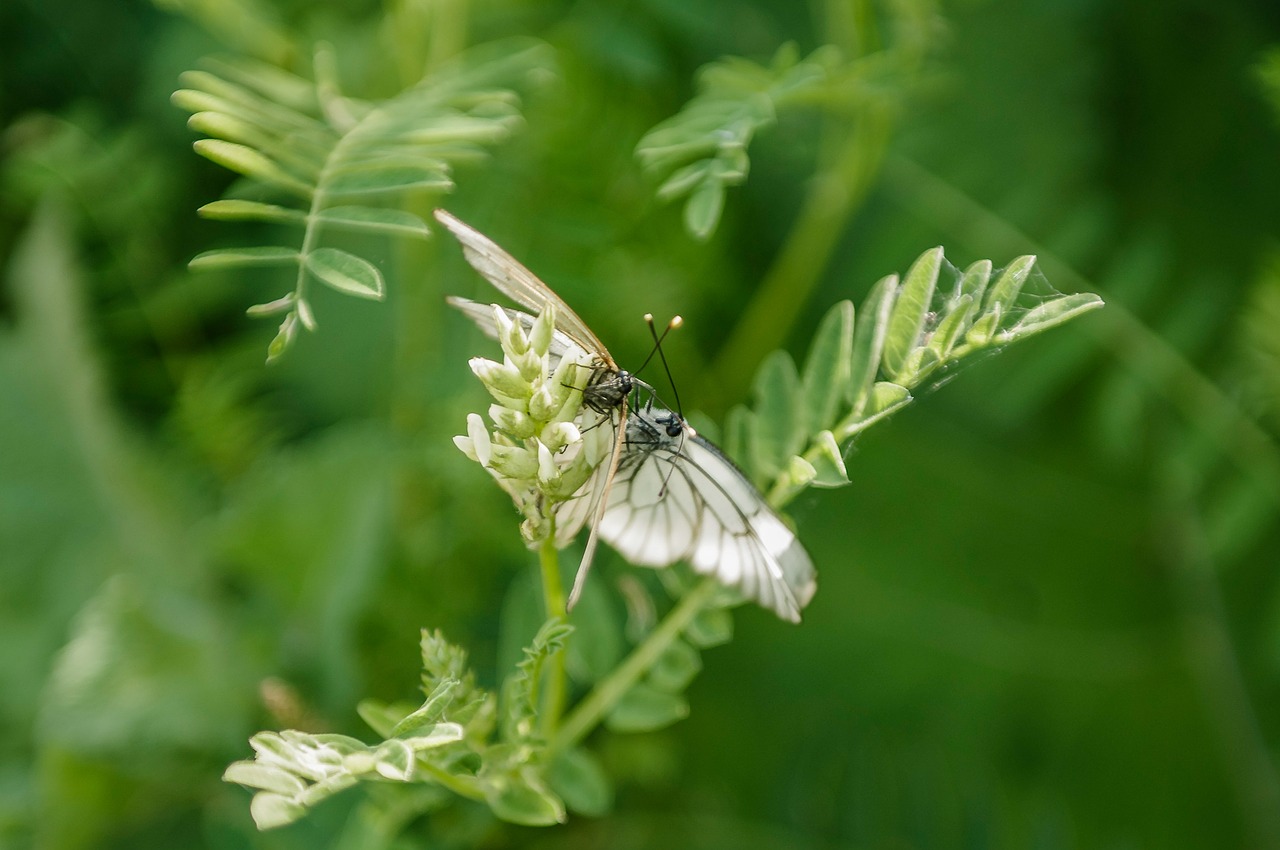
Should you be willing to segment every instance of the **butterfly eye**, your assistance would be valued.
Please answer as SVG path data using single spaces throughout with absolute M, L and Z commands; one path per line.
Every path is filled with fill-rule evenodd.
M 681 423 L 678 419 L 672 419 L 666 426 L 666 432 L 669 437 L 674 438 L 679 437 L 683 431 Z

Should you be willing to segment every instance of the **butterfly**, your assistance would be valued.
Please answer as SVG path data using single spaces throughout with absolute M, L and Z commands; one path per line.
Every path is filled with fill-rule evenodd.
M 557 323 L 550 354 L 554 357 L 586 355 L 592 365 L 582 402 L 616 431 L 611 456 L 564 506 L 558 520 L 568 528 L 591 523 L 588 541 L 570 599 L 570 608 L 580 592 L 600 537 L 632 564 L 660 568 L 685 560 L 699 573 L 711 576 L 793 623 L 816 592 L 816 574 L 811 559 L 795 535 L 742 472 L 716 446 L 696 433 L 679 414 L 655 405 L 653 389 L 620 367 L 597 337 L 559 296 L 494 242 L 442 209 L 434 214 L 463 247 L 464 257 L 489 283 L 520 306 L 536 314 L 553 304 Z M 491 307 L 450 295 L 447 301 L 493 338 L 499 334 Z M 502 308 L 510 319 L 532 327 L 533 316 L 511 308 Z M 647 404 L 631 404 L 642 390 L 649 392 Z

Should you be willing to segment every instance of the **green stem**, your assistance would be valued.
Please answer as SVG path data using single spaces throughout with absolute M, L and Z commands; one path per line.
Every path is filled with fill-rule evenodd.
M 607 678 L 601 681 L 573 710 L 566 718 L 557 735 L 552 738 L 550 748 L 553 753 L 571 748 L 583 740 L 601 721 L 623 695 L 646 674 L 717 592 L 719 585 L 713 578 L 707 578 L 684 597 L 667 615 L 664 619 Z
M 483 801 L 486 797 L 477 780 L 467 777 L 451 774 L 437 766 L 423 759 L 419 759 L 416 764 L 416 769 L 423 771 L 439 784 L 454 793 L 471 800 Z
M 539 549 L 545 612 L 548 619 L 566 617 L 565 598 L 559 566 L 558 551 L 555 546 L 554 518 L 551 530 Z M 541 718 L 543 734 L 549 738 L 554 734 L 564 709 L 567 685 L 565 663 L 565 651 L 562 647 L 550 657 L 546 681 L 546 688 Z

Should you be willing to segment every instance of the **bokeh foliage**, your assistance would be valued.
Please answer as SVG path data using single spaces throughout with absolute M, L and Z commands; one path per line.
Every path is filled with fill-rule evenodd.
M 102 4 L 63 0 L 0 9 L 0 248 L 5 264 L 0 299 L 0 844 L 59 848 L 181 846 L 599 846 L 1277 846 L 1276 694 L 1280 671 L 1277 233 L 1280 22 L 1270 5 L 1112 4 L 715 2 Z M 318 43 L 329 45 L 341 91 L 386 98 L 470 45 L 532 35 L 554 49 L 556 78 L 522 95 L 520 126 L 482 162 L 460 162 L 449 205 L 496 237 L 573 303 L 625 364 L 644 356 L 643 312 L 686 316 L 670 351 L 687 405 L 716 420 L 749 397 L 759 362 L 779 345 L 801 355 L 827 309 L 942 242 L 956 264 L 1034 253 L 1058 290 L 1101 292 L 1109 309 L 966 372 L 857 444 L 845 490 L 804 494 L 789 507 L 820 570 L 820 594 L 798 630 L 744 609 L 729 643 L 704 653 L 687 720 L 656 733 L 601 737 L 600 759 L 619 785 L 611 813 L 546 834 L 498 824 L 469 802 L 440 820 L 416 816 L 435 802 L 379 806 L 378 793 L 335 798 L 295 827 L 258 834 L 242 790 L 219 779 L 257 729 L 290 727 L 364 736 L 358 700 L 411 701 L 420 672 L 419 628 L 431 625 L 469 649 L 483 688 L 495 689 L 532 638 L 530 562 L 504 498 L 449 443 L 480 396 L 465 370 L 476 336 L 440 303 L 469 273 L 437 243 L 359 234 L 353 250 L 382 259 L 384 303 L 313 291 L 318 327 L 269 369 L 261 361 L 275 330 L 243 315 L 245 306 L 278 298 L 272 270 L 191 272 L 186 261 L 207 249 L 296 243 L 288 226 L 199 221 L 193 211 L 228 190 L 228 174 L 197 157 L 170 92 L 209 53 L 249 55 L 311 78 Z M 665 204 L 636 147 L 698 99 L 739 90 L 763 68 L 793 82 L 686 178 L 689 194 Z M 816 101 L 834 70 L 824 46 L 881 61 L 858 77 L 864 97 L 838 111 Z M 585 677 L 614 665 L 622 647 L 595 643 L 574 664 Z M 633 571 L 606 561 L 597 584 L 626 584 Z

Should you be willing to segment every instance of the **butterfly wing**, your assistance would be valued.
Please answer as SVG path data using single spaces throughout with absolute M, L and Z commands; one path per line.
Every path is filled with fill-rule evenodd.
M 435 216 L 454 236 L 463 247 L 464 255 L 469 264 L 498 290 L 521 306 L 536 314 L 541 313 L 548 304 L 554 305 L 557 328 L 567 334 L 582 348 L 601 360 L 609 368 L 616 371 L 616 364 L 605 347 L 568 304 L 531 272 L 490 239 L 442 209 L 436 209 Z
M 446 302 L 469 318 L 484 334 L 495 340 L 499 340 L 499 328 L 493 312 L 494 305 L 483 304 L 455 296 L 446 296 Z M 554 371 L 561 359 L 567 355 L 584 364 L 591 363 L 591 357 L 571 336 L 557 329 L 553 333 L 549 351 L 551 360 L 550 367 Z M 505 307 L 500 307 L 511 322 L 522 325 L 527 335 L 531 331 L 535 318 L 525 312 Z
M 697 572 L 711 576 L 794 623 L 817 589 L 812 561 L 794 534 L 737 467 L 711 443 L 693 434 L 675 414 L 657 409 L 637 409 L 629 417 L 627 438 L 600 526 L 600 535 L 633 564 L 663 568 L 677 561 L 688 561 Z M 665 428 L 674 421 L 682 428 L 678 436 L 670 436 Z

